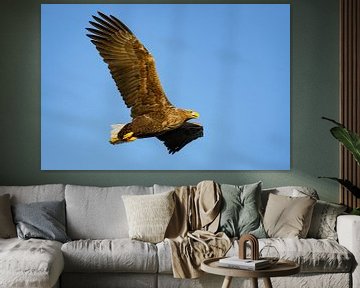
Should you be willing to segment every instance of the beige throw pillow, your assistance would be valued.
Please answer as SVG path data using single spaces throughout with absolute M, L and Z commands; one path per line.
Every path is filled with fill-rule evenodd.
M 174 210 L 175 204 L 173 196 L 174 191 L 164 193 L 151 195 L 126 195 L 122 196 L 126 212 L 129 229 L 129 238 L 154 243 L 161 242 L 164 238 L 165 232 Z
M 290 238 L 297 237 L 302 238 L 306 238 L 310 225 L 313 210 L 316 200 L 310 197 L 295 197 L 281 196 L 273 194 L 269 194 L 269 199 L 267 204 L 263 221 L 264 227 L 269 237 Z
M 5 194 L 5 195 L 0 196 L 0 238 L 12 238 L 17 236 L 16 231 L 15 225 L 13 221 L 11 210 L 10 198 L 9 194 Z

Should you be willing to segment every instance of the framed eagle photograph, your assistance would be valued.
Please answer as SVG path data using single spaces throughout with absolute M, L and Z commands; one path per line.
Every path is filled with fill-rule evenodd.
M 290 4 L 41 4 L 41 170 L 290 170 Z

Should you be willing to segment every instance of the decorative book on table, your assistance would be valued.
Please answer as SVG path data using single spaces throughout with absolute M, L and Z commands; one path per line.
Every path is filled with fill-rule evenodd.
M 219 266 L 232 268 L 243 269 L 252 270 L 256 270 L 268 268 L 271 264 L 270 260 L 264 259 L 255 260 L 249 259 L 241 259 L 237 256 L 227 258 L 223 258 L 219 260 Z

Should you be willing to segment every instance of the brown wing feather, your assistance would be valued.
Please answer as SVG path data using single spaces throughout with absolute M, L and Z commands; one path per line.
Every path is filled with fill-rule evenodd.
M 204 135 L 203 128 L 204 127 L 199 124 L 189 122 L 185 122 L 183 125 L 176 129 L 168 131 L 162 134 L 157 136 L 158 139 L 164 143 L 168 150 L 169 154 L 173 154 L 181 150 L 185 146 L 191 142 Z
M 134 118 L 141 115 L 161 110 L 172 105 L 168 100 L 164 92 L 157 74 L 153 57 L 134 35 L 127 26 L 118 19 L 113 16 L 108 16 L 98 11 L 101 18 L 94 16 L 93 17 L 96 22 L 90 21 L 90 24 L 95 28 L 86 28 L 91 33 L 86 35 L 92 39 L 91 41 L 96 47 L 100 54 L 108 65 L 113 79 L 114 79 L 127 107 L 131 108 L 131 116 Z

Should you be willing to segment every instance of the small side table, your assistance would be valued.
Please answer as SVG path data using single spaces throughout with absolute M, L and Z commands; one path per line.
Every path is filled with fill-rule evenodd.
M 233 277 L 252 278 L 253 288 L 258 288 L 258 278 L 263 278 L 264 282 L 266 288 L 272 288 L 270 277 L 274 277 L 287 276 L 299 273 L 300 269 L 299 265 L 294 262 L 286 260 L 280 260 L 269 268 L 265 269 L 257 270 L 249 270 L 233 268 L 224 267 L 220 266 L 218 260 L 222 258 L 211 258 L 203 261 L 201 265 L 201 270 L 211 274 L 221 275 L 225 277 L 222 288 L 229 288 Z

